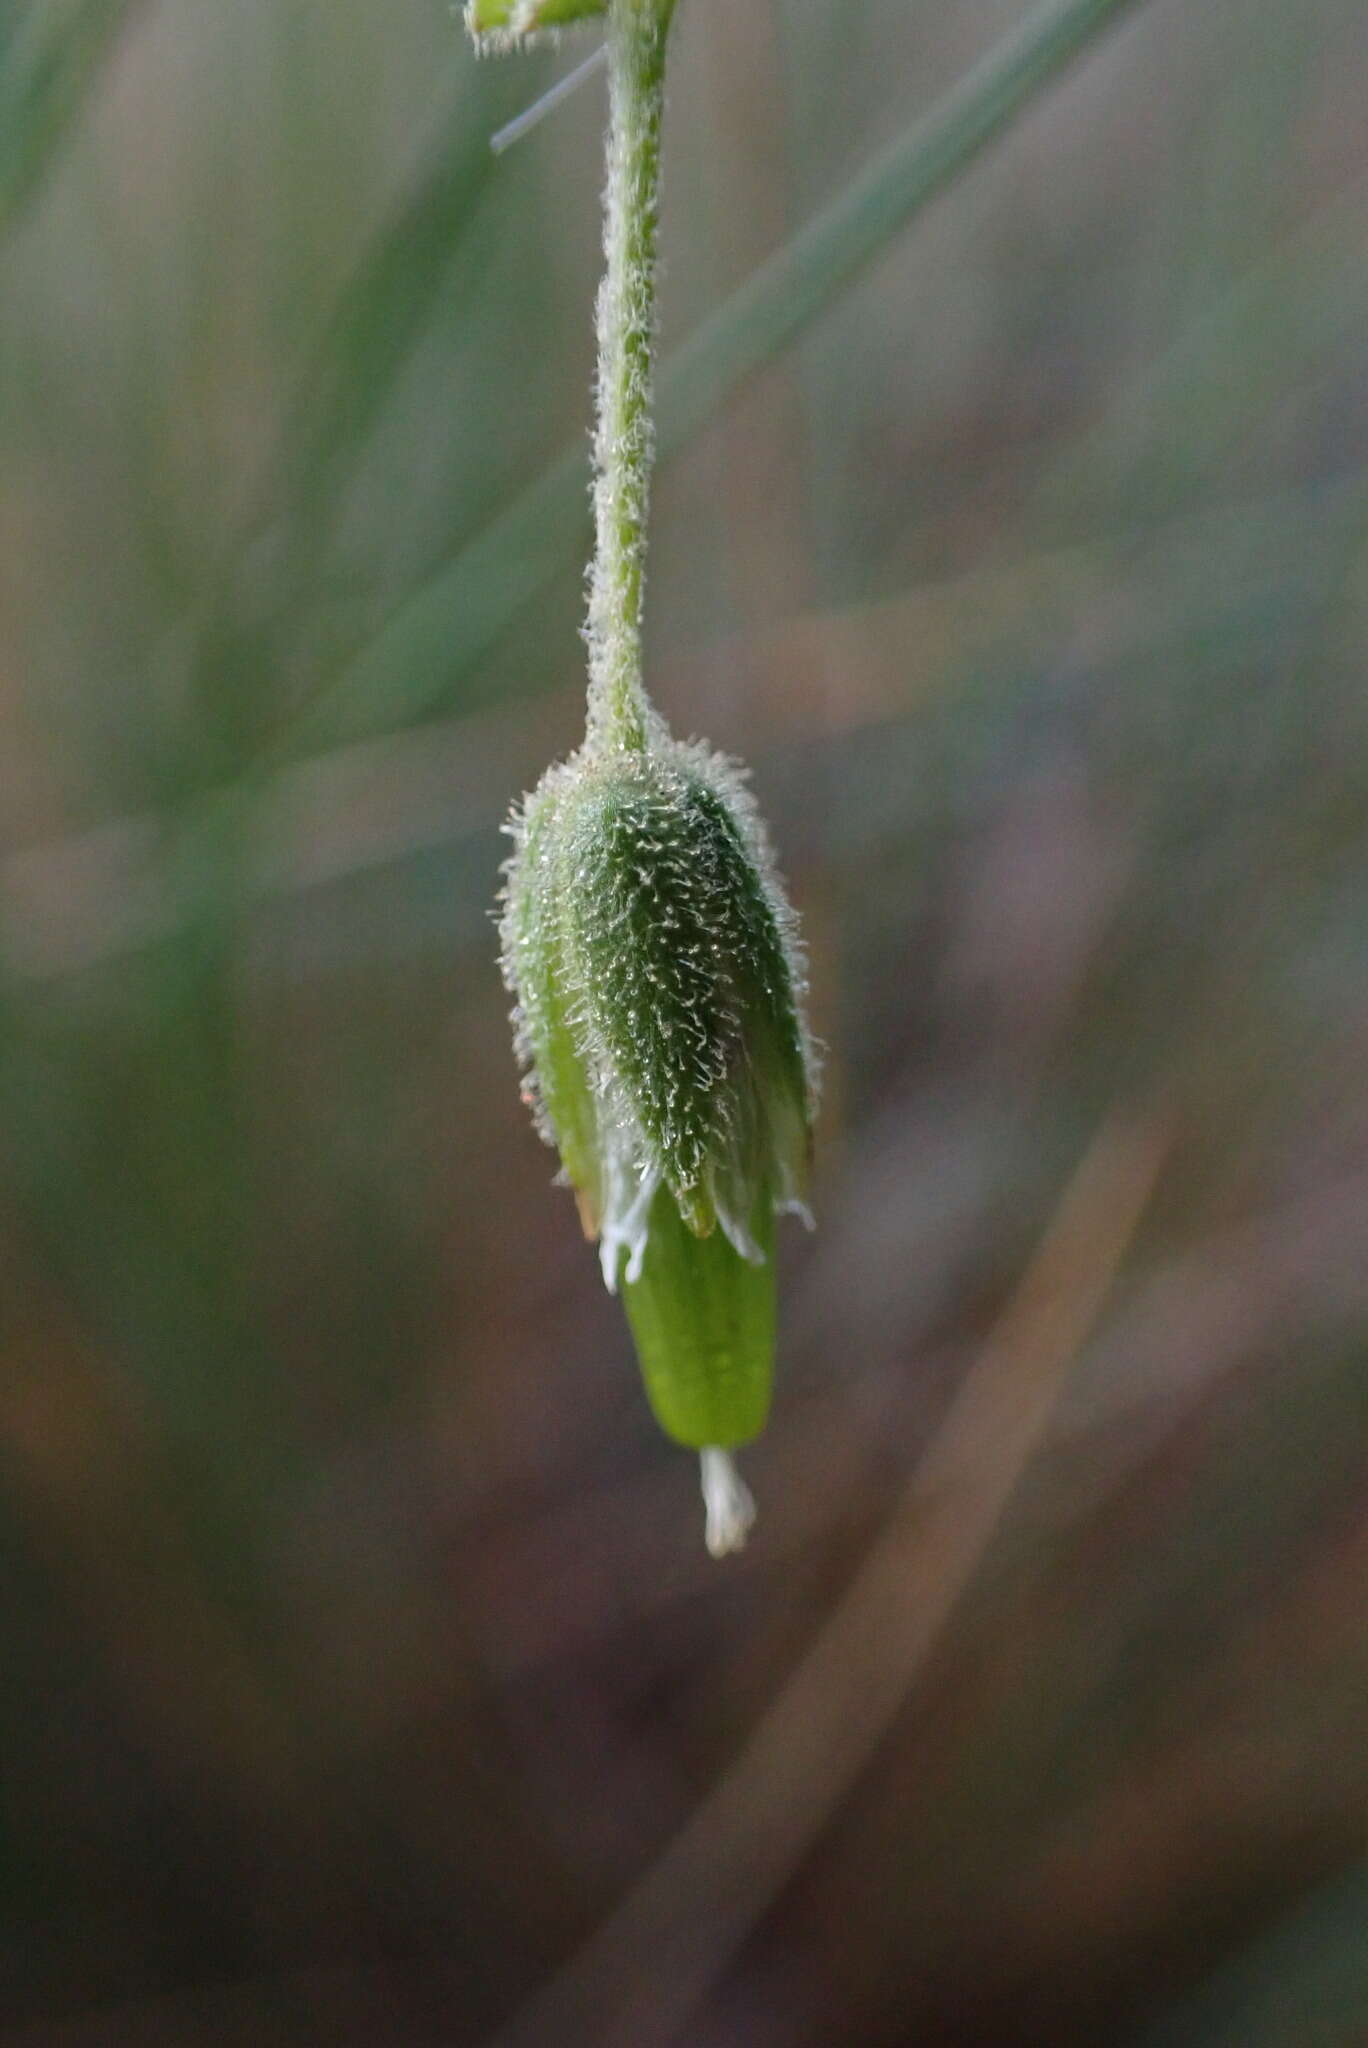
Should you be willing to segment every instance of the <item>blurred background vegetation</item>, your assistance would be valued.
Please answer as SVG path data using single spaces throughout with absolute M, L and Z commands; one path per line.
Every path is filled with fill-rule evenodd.
M 565 66 L 555 55 L 476 65 L 444 0 L 10 0 L 0 13 L 0 2025 L 6 2048 L 474 2044 L 509 2023 L 539 2043 L 1018 2043 L 1320 2048 L 1368 2040 L 1368 120 L 1368 18 L 1360 0 L 1136 0 L 923 210 L 848 217 L 843 200 L 1026 15 L 1025 0 L 680 0 L 667 157 L 665 353 L 731 310 L 668 393 L 648 625 L 655 692 L 674 723 L 747 757 L 805 921 L 827 1066 L 815 1238 L 789 1241 L 777 1420 L 746 1461 L 763 1519 L 743 1561 L 704 1557 L 693 1466 L 654 1433 L 621 1325 L 518 1101 L 490 920 L 506 802 L 576 741 L 601 85 L 498 160 L 487 137 Z M 745 282 L 819 218 L 851 276 L 776 327 Z M 726 388 L 725 348 L 756 367 Z

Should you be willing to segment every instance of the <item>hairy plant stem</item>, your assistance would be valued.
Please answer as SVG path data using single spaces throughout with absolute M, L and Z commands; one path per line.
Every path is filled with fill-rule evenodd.
M 642 680 L 641 635 L 650 472 L 653 458 L 652 382 L 656 319 L 656 260 L 665 48 L 674 0 L 610 0 L 607 32 L 610 102 L 605 199 L 605 272 L 595 308 L 598 354 L 594 456 L 595 550 L 591 569 L 586 636 L 589 651 L 588 736 L 592 745 L 638 752 L 646 745 L 650 711 Z

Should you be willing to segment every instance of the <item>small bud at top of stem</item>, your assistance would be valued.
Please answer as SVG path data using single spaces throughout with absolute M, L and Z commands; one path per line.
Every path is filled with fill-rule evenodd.
M 607 10 L 607 0 L 467 0 L 464 17 L 467 30 L 480 50 L 497 51 L 516 47 L 537 36 L 604 14 Z

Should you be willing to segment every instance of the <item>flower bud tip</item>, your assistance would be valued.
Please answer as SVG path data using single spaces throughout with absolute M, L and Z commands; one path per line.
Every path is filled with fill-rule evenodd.
M 742 1549 L 756 1517 L 756 1504 L 728 1451 L 710 1446 L 700 1452 L 701 1487 L 706 1513 L 705 1540 L 709 1555 L 718 1559 Z

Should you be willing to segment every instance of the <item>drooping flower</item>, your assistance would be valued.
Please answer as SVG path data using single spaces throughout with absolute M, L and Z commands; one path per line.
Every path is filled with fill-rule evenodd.
M 768 1415 L 774 1348 L 774 1213 L 805 1210 L 814 1060 L 802 1012 L 803 966 L 795 926 L 756 810 L 737 767 L 701 746 L 674 742 L 655 719 L 644 751 L 587 747 L 548 773 L 515 819 L 502 929 L 504 974 L 516 997 L 517 1042 L 542 1135 L 558 1149 L 587 1233 L 598 1238 L 605 1284 L 623 1294 L 653 1411 L 667 1434 L 698 1452 L 725 1452 L 757 1435 Z M 731 1516 L 709 1513 L 716 1546 L 729 1547 L 743 1535 L 744 1493 Z M 704 1466 L 720 1499 L 728 1469 L 713 1457 Z

